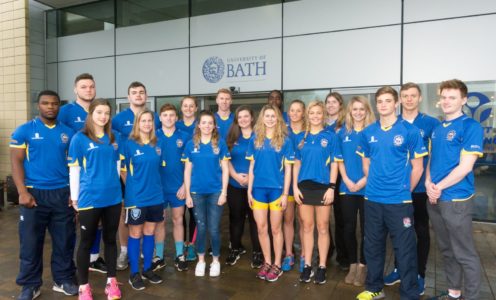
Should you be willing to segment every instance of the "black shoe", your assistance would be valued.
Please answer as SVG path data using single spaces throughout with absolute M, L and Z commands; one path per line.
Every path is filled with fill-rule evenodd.
M 36 287 L 32 286 L 28 287 L 29 286 L 24 286 L 20 294 L 17 299 L 20 300 L 31 300 L 36 298 L 41 295 L 40 288 L 41 287 Z
M 181 271 L 185 271 L 188 270 L 188 266 L 186 261 L 184 255 L 180 255 L 175 258 L 175 260 L 174 264 L 177 270 L 181 272 Z
M 130 276 L 129 283 L 134 290 L 143 290 L 145 289 L 145 285 L 143 280 L 141 276 L 138 271 L 138 273 L 133 274 Z
M 316 274 L 314 279 L 314 283 L 317 284 L 322 284 L 326 283 L 326 267 L 320 266 L 317 269 Z
M 160 257 L 157 256 L 153 258 L 151 268 L 154 271 L 160 270 L 166 266 L 165 260 L 160 258 Z
M 231 266 L 236 264 L 236 263 L 240 258 L 241 257 L 240 250 L 236 249 L 231 249 L 229 254 L 226 260 L 226 264 Z
M 262 267 L 264 263 L 264 261 L 263 254 L 260 252 L 253 252 L 252 257 L 251 267 L 255 269 L 258 269 Z
M 303 270 L 303 271 L 300 276 L 300 282 L 302 282 L 307 283 L 311 281 L 311 277 L 313 277 L 313 271 L 311 266 L 307 265 L 306 264 Z
M 338 260 L 338 263 L 340 267 L 341 270 L 344 271 L 349 271 L 349 264 L 344 262 L 339 262 Z
M 162 277 L 154 273 L 152 269 L 150 269 L 148 270 L 143 272 L 142 275 L 142 279 L 146 279 L 150 282 L 154 284 L 158 284 L 163 282 Z
M 91 271 L 93 271 L 103 273 L 107 273 L 107 267 L 105 262 L 103 258 L 99 257 L 98 258 L 98 259 L 92 262 L 90 262 L 89 269 Z

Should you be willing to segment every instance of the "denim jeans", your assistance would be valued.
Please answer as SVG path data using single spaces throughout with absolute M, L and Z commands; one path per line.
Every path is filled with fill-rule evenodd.
M 212 251 L 212 255 L 216 257 L 220 256 L 221 237 L 220 236 L 220 223 L 223 210 L 223 206 L 217 205 L 220 193 L 213 193 L 211 194 L 192 194 L 192 196 L 194 207 L 193 206 L 194 217 L 197 225 L 196 248 L 198 254 L 205 254 L 207 230 L 210 236 Z

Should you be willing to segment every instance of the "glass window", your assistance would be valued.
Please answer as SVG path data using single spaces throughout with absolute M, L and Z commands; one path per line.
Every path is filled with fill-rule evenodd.
M 65 36 L 90 32 L 105 30 L 110 30 L 114 28 L 114 0 L 105 0 L 61 9 L 57 11 L 57 36 Z
M 324 89 L 322 90 L 314 90 L 292 91 L 285 91 L 284 94 L 284 111 L 288 111 L 290 103 L 294 100 L 297 99 L 301 100 L 306 104 L 307 104 L 312 101 L 316 100 L 325 101 L 325 96 L 331 91 L 328 89 Z
M 158 96 L 160 97 L 156 97 L 156 110 L 158 114 L 160 110 L 160 109 L 164 104 L 169 103 L 175 106 L 179 113 L 180 113 L 181 99 L 184 97 L 182 96 L 172 96 L 162 97 Z
M 280 4 L 283 0 L 252 0 L 248 1 L 244 0 L 191 0 L 191 16 L 196 16 L 217 13 L 229 11 L 249 8 L 275 4 Z
M 116 19 L 117 27 L 121 27 L 137 25 L 182 18 L 188 17 L 189 11 L 188 0 L 171 0 L 167 1 L 159 0 L 117 0 L 116 4 L 117 6 L 116 13 L 117 11 Z

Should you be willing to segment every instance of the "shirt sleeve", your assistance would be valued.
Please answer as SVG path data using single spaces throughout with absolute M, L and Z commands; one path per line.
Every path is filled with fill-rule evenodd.
M 410 159 L 414 159 L 426 156 L 428 153 L 421 136 L 420 131 L 417 127 L 412 127 L 408 133 L 408 149 L 411 155 L 410 154 Z
M 80 141 L 80 135 L 76 135 L 71 141 L 70 143 L 68 155 L 67 159 L 68 161 L 68 166 L 71 167 L 81 166 L 83 164 L 83 160 L 82 147 Z
M 127 151 L 126 151 L 128 146 L 127 144 L 127 140 L 125 141 L 121 141 L 121 143 L 119 145 L 119 154 L 121 162 L 121 171 L 127 171 L 127 165 L 129 157 L 128 156 Z M 124 140 L 123 138 L 122 140 Z
M 25 128 L 25 126 L 20 126 L 12 133 L 10 142 L 9 146 L 12 148 L 18 148 L 23 149 L 27 148 L 27 143 L 28 145 L 27 139 L 28 141 L 27 136 Z
M 220 153 L 219 158 L 220 156 L 221 160 L 230 160 L 231 158 L 230 153 L 228 150 L 228 148 L 225 142 L 221 139 L 219 142 Z
M 467 122 L 463 135 L 461 155 L 474 154 L 479 157 L 483 157 L 483 129 L 480 124 L 472 120 L 472 122 Z
M 284 153 L 285 163 L 294 163 L 295 155 L 295 153 L 293 147 L 293 142 L 288 138 L 287 138 L 283 147 L 284 147 Z
M 246 159 L 249 160 L 254 160 L 255 149 L 254 144 L 254 139 L 256 138 L 251 138 L 249 142 L 248 147 L 246 153 Z
M 343 158 L 341 149 L 340 144 L 340 139 L 337 134 L 336 134 L 332 136 L 330 145 L 331 155 L 331 162 L 334 162 L 343 161 Z
M 191 139 L 186 145 L 182 154 L 181 162 L 190 162 L 191 154 L 191 150 L 193 146 L 193 143 Z
M 370 151 L 366 136 L 363 130 L 359 135 L 359 140 L 357 148 L 356 153 L 362 157 L 370 157 Z

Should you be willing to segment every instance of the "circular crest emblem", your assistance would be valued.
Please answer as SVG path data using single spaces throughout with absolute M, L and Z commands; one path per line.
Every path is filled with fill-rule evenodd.
M 62 133 L 60 137 L 61 137 L 62 144 L 63 143 L 65 144 L 68 143 L 69 139 L 68 135 L 64 133 Z
M 161 148 L 159 147 L 155 147 L 155 150 L 158 156 L 159 155 L 160 157 L 161 153 Z
M 213 152 L 216 156 L 217 155 L 221 152 L 220 151 L 219 147 L 215 147 L 214 149 L 213 147 Z
M 182 139 L 178 139 L 177 141 L 176 139 L 176 144 L 178 148 L 181 148 L 182 147 L 184 143 L 183 143 Z
M 211 83 L 215 83 L 221 80 L 224 74 L 224 70 L 225 68 L 224 63 L 221 58 L 217 57 L 218 56 L 214 56 L 207 59 L 206 60 L 203 65 L 202 70 L 203 75 L 206 80 Z
M 327 147 L 328 143 L 328 140 L 324 138 L 323 138 L 320 143 L 323 148 Z
M 138 220 L 141 215 L 141 209 L 137 208 L 133 208 L 132 210 L 131 208 L 130 214 L 132 219 L 134 220 Z
M 396 135 L 394 138 L 393 142 L 395 146 L 401 146 L 403 143 L 404 139 L 402 135 Z
M 450 130 L 447 135 L 446 138 L 448 141 L 452 141 L 455 137 L 456 135 L 456 131 L 454 130 Z

